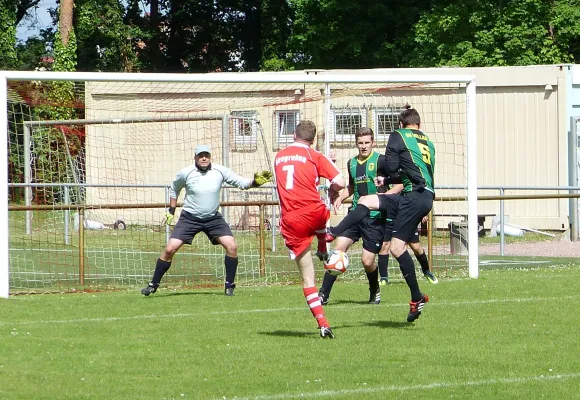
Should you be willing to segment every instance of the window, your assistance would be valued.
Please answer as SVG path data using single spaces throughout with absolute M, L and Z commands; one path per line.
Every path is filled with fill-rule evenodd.
M 274 117 L 274 131 L 279 145 L 288 144 L 293 142 L 293 135 L 296 127 L 300 120 L 300 112 L 297 110 L 293 110 L 289 111 L 276 111 Z
M 361 109 L 342 108 L 340 109 L 336 108 L 331 110 L 331 118 L 333 125 L 334 141 L 350 141 L 354 142 L 354 135 L 357 129 L 361 127 L 367 126 L 366 109 L 359 108 Z
M 402 107 L 387 107 L 383 108 L 377 108 L 372 110 L 373 120 L 374 126 L 374 130 L 376 137 L 376 142 L 387 142 L 389 137 L 389 133 L 393 131 L 398 128 L 398 115 L 405 109 Z
M 255 145 L 257 142 L 257 113 L 254 111 L 232 111 L 232 116 L 234 139 L 234 144 L 247 145 Z

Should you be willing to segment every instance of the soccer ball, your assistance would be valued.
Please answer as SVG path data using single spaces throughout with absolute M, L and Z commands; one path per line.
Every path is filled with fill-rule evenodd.
M 334 249 L 329 254 L 328 260 L 324 262 L 324 267 L 326 271 L 333 275 L 337 276 L 343 274 L 346 270 L 349 264 L 349 260 L 348 255 L 344 252 L 340 250 Z

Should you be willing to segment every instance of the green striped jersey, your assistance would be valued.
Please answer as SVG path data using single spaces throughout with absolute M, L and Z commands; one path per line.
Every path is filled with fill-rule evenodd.
M 383 171 L 384 156 L 374 151 L 366 158 L 362 161 L 356 156 L 349 160 L 348 164 L 349 178 L 349 185 L 352 185 L 354 190 L 353 197 L 353 204 L 352 209 L 355 209 L 361 196 L 376 194 L 378 191 L 373 179 L 377 177 L 379 171 Z M 381 218 L 381 215 L 380 211 L 370 211 L 370 218 Z

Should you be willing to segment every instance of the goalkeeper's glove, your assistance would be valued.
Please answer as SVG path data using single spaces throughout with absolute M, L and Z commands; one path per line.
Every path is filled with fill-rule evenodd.
M 169 207 L 165 214 L 165 224 L 170 225 L 174 224 L 173 223 L 175 210 L 175 207 Z
M 254 186 L 261 186 L 271 181 L 271 180 L 273 176 L 272 172 L 265 170 L 260 172 L 256 172 L 254 175 Z

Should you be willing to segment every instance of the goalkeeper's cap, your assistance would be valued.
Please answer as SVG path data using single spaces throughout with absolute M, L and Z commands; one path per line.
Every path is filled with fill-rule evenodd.
M 211 150 L 210 146 L 206 145 L 197 145 L 195 149 L 195 154 L 196 156 L 201 153 L 205 152 L 211 154 Z

